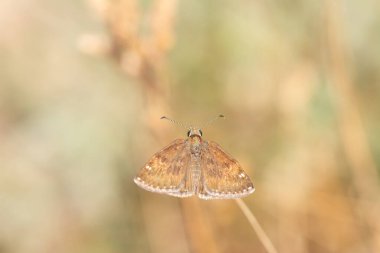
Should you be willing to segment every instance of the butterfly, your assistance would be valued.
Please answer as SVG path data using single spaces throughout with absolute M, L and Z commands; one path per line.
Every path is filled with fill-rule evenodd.
M 165 194 L 177 197 L 189 197 L 195 195 L 202 199 L 223 199 L 240 198 L 253 193 L 255 189 L 249 177 L 237 161 L 229 155 L 215 142 L 202 139 L 203 134 L 200 128 L 196 128 L 190 127 L 187 134 L 188 139 L 177 139 L 154 155 L 140 170 L 134 179 L 134 182 L 143 189 L 153 192 Z M 171 121 L 176 122 L 166 117 L 161 117 Z M 223 115 L 218 116 L 223 118 Z

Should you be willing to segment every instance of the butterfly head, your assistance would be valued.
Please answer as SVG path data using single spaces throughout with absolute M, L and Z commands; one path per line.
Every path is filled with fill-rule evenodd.
M 201 130 L 202 129 L 196 128 L 190 128 L 187 133 L 188 137 L 197 136 L 201 137 L 203 134 Z
M 200 139 L 200 137 L 202 137 L 203 134 L 200 128 L 198 127 L 189 127 L 187 133 L 188 137 L 199 137 L 195 139 Z M 165 119 L 170 121 L 183 127 L 187 127 L 192 125 L 182 123 L 174 120 L 165 116 L 162 116 L 161 119 Z M 216 117 L 212 119 L 201 125 L 203 127 L 205 127 L 209 125 L 219 118 L 223 118 L 225 117 L 221 114 Z

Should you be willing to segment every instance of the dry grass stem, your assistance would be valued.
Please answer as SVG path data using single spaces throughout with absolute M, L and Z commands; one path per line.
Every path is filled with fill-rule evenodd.
M 256 233 L 259 239 L 262 243 L 268 253 L 276 253 L 278 252 L 274 246 L 272 242 L 263 229 L 257 220 L 253 213 L 244 202 L 242 199 L 235 199 L 235 200 L 237 204 L 244 214 L 250 223 L 253 229 Z

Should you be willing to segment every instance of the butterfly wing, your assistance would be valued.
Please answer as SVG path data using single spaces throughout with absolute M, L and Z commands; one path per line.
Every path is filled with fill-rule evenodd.
M 254 191 L 254 187 L 248 175 L 244 171 L 238 162 L 226 153 L 222 149 L 217 143 L 209 141 L 205 141 L 202 148 L 202 159 L 201 163 L 202 171 L 202 189 L 199 193 L 198 196 L 203 199 L 226 199 L 243 197 L 250 194 Z
M 178 139 L 155 154 L 153 156 L 138 173 L 134 180 L 136 184 L 146 190 L 159 193 L 164 193 L 175 196 L 184 197 L 191 195 L 185 188 L 186 173 L 189 165 L 190 156 L 189 147 L 187 140 Z

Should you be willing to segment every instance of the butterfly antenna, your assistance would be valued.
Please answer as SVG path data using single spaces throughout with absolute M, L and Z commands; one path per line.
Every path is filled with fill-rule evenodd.
M 190 127 L 186 125 L 182 122 L 177 121 L 172 119 L 165 116 L 163 116 L 159 119 L 165 119 L 175 124 L 179 125 L 184 128 L 189 129 Z
M 217 120 L 221 118 L 225 118 L 225 116 L 221 114 L 217 116 L 208 121 L 203 124 L 202 124 L 200 128 L 204 128 L 212 124 L 213 123 Z

